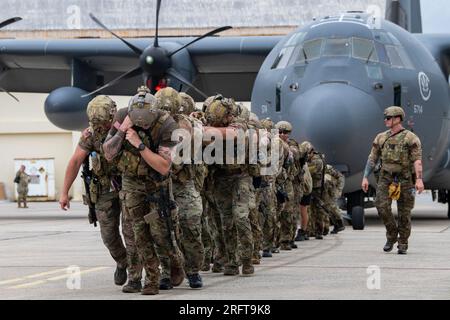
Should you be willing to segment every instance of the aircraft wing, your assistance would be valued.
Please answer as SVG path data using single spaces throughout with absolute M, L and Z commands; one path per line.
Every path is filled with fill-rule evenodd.
M 47 93 L 61 86 L 76 86 L 86 90 L 94 89 L 139 65 L 139 57 L 118 39 L 71 39 L 69 40 L 0 40 L 0 86 L 11 92 L 40 92 Z M 238 100 L 249 101 L 255 77 L 265 58 L 282 37 L 276 36 L 260 36 L 258 37 L 209 37 L 195 43 L 187 48 L 188 56 L 184 54 L 177 66 L 185 69 L 194 68 L 194 85 L 207 94 L 212 95 L 219 92 L 227 96 L 231 96 Z M 134 94 L 137 86 L 142 84 L 141 76 L 137 76 L 104 90 L 103 94 L 130 95 Z M 189 37 L 182 38 L 160 38 L 160 45 L 180 47 L 194 39 Z M 150 38 L 128 40 L 134 45 L 143 50 L 154 41 Z M 194 93 L 187 91 L 196 98 Z

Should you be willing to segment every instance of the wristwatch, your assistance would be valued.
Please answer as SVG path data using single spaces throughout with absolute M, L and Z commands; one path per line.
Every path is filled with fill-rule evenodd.
M 138 150 L 140 151 L 143 151 L 146 147 L 144 143 L 142 143 L 138 146 Z

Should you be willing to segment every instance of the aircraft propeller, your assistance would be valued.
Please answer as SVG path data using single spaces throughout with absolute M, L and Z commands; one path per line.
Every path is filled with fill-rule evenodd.
M 109 82 L 101 87 L 81 97 L 84 97 L 93 95 L 104 89 L 112 86 L 123 80 L 135 77 L 142 73 L 145 84 L 154 92 L 160 80 L 167 75 L 177 80 L 206 98 L 208 96 L 197 88 L 172 67 L 171 57 L 196 42 L 204 38 L 232 28 L 231 26 L 220 27 L 209 32 L 193 40 L 187 44 L 169 53 L 167 50 L 159 45 L 159 15 L 161 4 L 161 0 L 157 0 L 155 36 L 153 44 L 143 50 L 135 46 L 118 35 L 105 26 L 102 22 L 91 13 L 89 14 L 92 20 L 105 30 L 120 40 L 132 50 L 139 58 L 139 65 Z
M 23 19 L 20 17 L 14 17 L 9 19 L 8 19 L 2 22 L 0 22 L 0 29 L 7 26 L 11 24 L 19 21 Z M 0 87 L 0 91 L 7 93 L 10 96 L 18 102 L 19 102 L 19 99 L 12 94 L 6 90 L 4 88 Z

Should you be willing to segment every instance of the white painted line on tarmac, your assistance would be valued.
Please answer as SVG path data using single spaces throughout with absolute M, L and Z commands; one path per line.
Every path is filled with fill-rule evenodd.
M 67 278 L 75 275 L 79 275 L 88 273 L 93 272 L 110 268 L 111 267 L 99 267 L 95 268 L 89 269 L 79 272 L 80 273 L 69 273 L 61 276 L 51 277 L 53 278 L 48 278 L 47 281 L 54 281 Z

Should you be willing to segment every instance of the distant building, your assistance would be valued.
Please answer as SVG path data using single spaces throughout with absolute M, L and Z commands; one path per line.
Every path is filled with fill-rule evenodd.
M 194 35 L 203 33 L 204 29 L 211 29 L 219 26 L 232 25 L 234 29 L 227 31 L 224 35 L 239 35 L 284 34 L 296 27 L 307 23 L 316 17 L 336 14 L 350 10 L 358 10 L 367 11 L 378 16 L 384 16 L 385 6 L 385 0 L 263 0 L 164 0 L 161 7 L 159 24 L 161 29 L 161 34 L 170 36 L 179 35 Z M 37 34 L 40 38 L 51 37 L 110 37 L 107 33 L 100 31 L 98 27 L 89 17 L 90 12 L 94 13 L 102 22 L 112 29 L 119 30 L 121 35 L 132 37 L 154 36 L 156 0 L 117 0 L 99 1 L 77 0 L 52 0 L 48 1 L 36 0 L 9 0 L 6 6 L 2 6 L 2 18 L 21 16 L 24 20 L 0 32 L 0 37 L 14 37 L 27 38 Z

